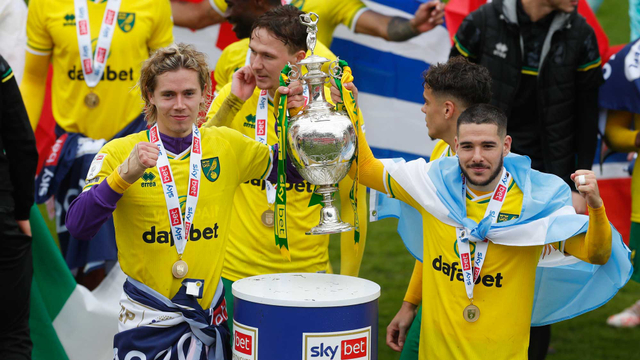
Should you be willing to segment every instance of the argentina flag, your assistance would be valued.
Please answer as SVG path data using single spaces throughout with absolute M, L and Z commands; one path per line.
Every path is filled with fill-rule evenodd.
M 530 169 L 530 162 L 527 157 L 511 154 L 504 159 L 504 165 L 523 192 L 523 210 L 519 218 L 493 225 L 486 219 L 478 224 L 462 216 L 465 201 L 459 192 L 461 181 L 457 157 L 442 158 L 430 163 L 420 160 L 405 163 L 401 161 L 385 161 L 385 168 L 398 183 L 423 207 L 441 221 L 451 226 L 464 225 L 477 240 L 486 237 L 496 244 L 519 246 L 546 245 L 586 232 L 588 225 L 588 216 L 576 215 L 571 205 L 571 199 L 569 187 L 559 178 Z M 612 253 L 608 262 L 601 266 L 584 263 L 573 256 L 565 256 L 547 246 L 537 269 L 532 320 L 532 326 L 540 326 L 568 319 L 599 307 L 611 299 L 630 278 L 632 270 L 629 251 L 618 232 L 612 227 Z M 396 217 L 400 219 L 398 230 L 406 247 L 416 259 L 422 261 L 423 247 L 422 219 L 418 211 L 383 194 L 373 193 L 371 205 L 372 221 L 388 217 Z

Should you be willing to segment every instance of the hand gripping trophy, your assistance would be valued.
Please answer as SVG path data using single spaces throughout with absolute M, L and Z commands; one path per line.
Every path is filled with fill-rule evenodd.
M 356 155 L 357 143 L 357 136 L 351 121 L 346 112 L 337 110 L 325 100 L 324 86 L 330 75 L 321 71 L 322 65 L 331 60 L 314 54 L 316 42 L 317 25 L 319 18 L 315 13 L 301 14 L 301 23 L 307 26 L 307 45 L 311 54 L 296 65 L 306 67 L 308 72 L 300 78 L 300 69 L 293 70 L 290 74 L 290 80 L 300 79 L 309 87 L 309 102 L 301 112 L 290 119 L 287 134 L 287 151 L 294 165 L 304 179 L 317 186 L 316 193 L 322 195 L 324 206 L 322 210 L 319 225 L 311 229 L 307 234 L 316 235 L 337 233 L 352 230 L 352 225 L 341 221 L 338 209 L 333 204 L 333 193 L 338 191 L 336 184 L 346 176 Z M 339 78 L 341 73 L 336 62 L 332 67 L 332 77 Z

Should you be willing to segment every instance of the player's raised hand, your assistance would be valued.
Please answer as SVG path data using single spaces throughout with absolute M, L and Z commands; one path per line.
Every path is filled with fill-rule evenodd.
M 410 24 L 416 33 L 423 33 L 432 29 L 444 22 L 444 4 L 439 1 L 430 1 L 420 5 L 414 14 L 414 18 L 410 20 Z
M 256 81 L 255 77 L 252 72 L 250 67 L 248 65 L 241 68 L 234 73 L 232 78 L 231 93 L 238 97 L 243 101 L 246 101 L 252 96 L 256 86 Z
M 571 179 L 575 182 L 576 188 L 579 192 L 581 196 L 585 199 L 588 205 L 592 208 L 598 208 L 602 206 L 603 202 L 600 196 L 597 182 L 595 174 L 589 170 L 578 170 L 571 175 Z
M 128 158 L 118 167 L 118 171 L 123 180 L 131 184 L 138 180 L 148 168 L 155 167 L 157 163 L 159 152 L 158 147 L 152 143 L 148 142 L 140 142 L 134 146 Z

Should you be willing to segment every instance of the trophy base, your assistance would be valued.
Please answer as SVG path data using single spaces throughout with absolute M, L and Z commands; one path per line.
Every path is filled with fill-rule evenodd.
M 320 194 L 324 197 L 322 201 L 324 205 L 321 212 L 319 225 L 306 232 L 306 235 L 322 235 L 339 233 L 354 230 L 352 225 L 341 221 L 338 209 L 333 204 L 333 200 L 332 193 L 338 190 L 335 186 L 324 185 L 317 188 L 316 193 Z

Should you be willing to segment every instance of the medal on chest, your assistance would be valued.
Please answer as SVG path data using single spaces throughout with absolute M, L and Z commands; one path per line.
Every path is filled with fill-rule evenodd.
M 91 91 L 84 98 L 84 104 L 91 109 L 96 108 L 100 102 L 98 95 L 93 92 L 93 90 L 101 80 L 104 72 L 111 45 L 120 6 L 122 0 L 108 0 L 98 36 L 95 50 L 93 52 L 87 0 L 74 0 L 74 9 L 75 13 L 77 38 L 82 70 L 85 82 Z
M 184 218 L 181 209 L 174 177 L 172 171 L 168 158 L 160 137 L 157 123 L 149 131 L 150 142 L 158 146 L 159 151 L 157 164 L 157 168 L 161 181 L 168 213 L 171 231 L 175 244 L 179 259 L 172 265 L 171 272 L 174 277 L 178 279 L 185 277 L 188 272 L 188 264 L 182 259 L 183 255 L 193 222 L 197 205 L 199 194 L 199 188 L 201 173 L 201 161 L 202 157 L 201 136 L 197 127 L 193 124 L 192 135 L 192 140 L 189 169 L 189 178 L 187 194 L 186 207 Z
M 469 230 L 460 225 L 456 230 L 460 262 L 463 273 L 463 281 L 470 304 L 463 309 L 463 317 L 465 321 L 472 323 L 477 321 L 480 316 L 480 310 L 478 306 L 474 304 L 474 287 L 476 282 L 480 275 L 486 256 L 488 248 L 488 240 L 484 239 L 476 242 L 475 251 L 475 256 L 472 260 L 470 248 L 470 242 L 472 238 Z M 503 168 L 500 181 L 492 193 L 491 198 L 484 215 L 484 218 L 491 217 L 491 224 L 496 223 L 499 214 L 506 197 L 507 188 L 510 178 L 510 174 Z M 462 199 L 466 199 L 466 179 L 463 175 L 462 180 Z M 464 217 L 467 217 L 465 204 L 465 212 Z

